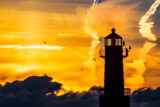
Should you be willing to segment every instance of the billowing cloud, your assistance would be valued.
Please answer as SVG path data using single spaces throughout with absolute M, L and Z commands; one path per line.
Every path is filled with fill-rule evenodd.
M 55 80 L 50 77 L 46 76 L 31 76 L 24 80 L 20 81 L 15 81 L 10 83 L 6 83 L 4 86 L 0 86 L 0 106 L 4 107 L 8 107 L 12 106 L 13 107 L 36 107 L 34 106 L 43 107 L 83 107 L 99 107 L 99 96 L 104 94 L 103 93 L 103 87 L 99 87 L 95 86 L 91 87 L 88 91 L 80 92 L 67 91 L 62 88 L 63 84 L 53 81 Z M 142 88 L 133 92 L 131 99 L 131 105 L 134 107 L 159 107 L 160 103 L 160 88 L 155 89 L 147 88 Z M 59 95 L 57 93 L 61 92 L 59 91 L 63 91 L 65 92 Z
M 151 88 L 142 88 L 137 90 L 133 93 L 132 98 L 132 106 L 135 107 L 133 106 L 138 107 L 159 107 L 160 105 L 160 88 L 153 89 Z
M 70 91 L 62 95 L 58 96 L 55 93 L 55 91 L 60 91 L 61 88 L 62 90 L 62 84 L 55 82 L 51 82 L 52 78 L 47 76 L 37 77 L 38 76 L 33 76 L 21 81 L 15 81 L 11 83 L 7 83 L 3 86 L 0 87 L 0 106 L 5 107 L 11 107 L 9 106 L 16 107 L 36 107 L 34 106 L 43 107 L 76 107 L 98 107 L 98 91 L 101 91 L 101 88 L 95 87 L 92 88 L 88 91 L 80 93 Z

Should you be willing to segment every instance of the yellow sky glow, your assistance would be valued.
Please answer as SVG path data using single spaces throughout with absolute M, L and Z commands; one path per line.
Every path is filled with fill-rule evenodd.
M 142 85 L 154 81 L 149 79 L 150 70 L 148 69 L 154 68 L 158 69 L 160 60 L 157 58 L 160 54 L 159 49 L 151 50 L 155 47 L 155 43 L 142 42 L 138 39 L 143 36 L 139 34 L 138 22 L 144 14 L 140 14 L 135 8 L 138 4 L 130 5 L 125 5 L 117 4 L 117 0 L 110 0 L 97 5 L 95 6 L 96 0 L 92 3 L 94 1 L 86 2 L 89 4 L 59 3 L 58 1 L 55 3 L 50 3 L 43 1 L 34 0 L 34 1 L 9 2 L 5 1 L 0 1 L 1 6 L 0 9 L 0 49 L 1 54 L 0 57 L 0 83 L 2 84 L 16 80 L 22 80 L 30 76 L 41 76 L 46 74 L 52 77 L 54 82 L 55 81 L 61 82 L 64 86 L 63 87 L 69 90 L 80 91 L 88 90 L 91 87 L 95 85 L 99 86 L 103 86 L 104 78 L 104 60 L 99 57 L 100 39 L 108 35 L 112 31 L 110 31 L 113 26 L 117 29 L 117 33 L 121 35 L 126 41 L 128 40 L 133 41 L 125 44 L 129 45 L 131 44 L 133 48 L 128 57 L 124 61 L 126 84 L 133 89 L 139 88 Z M 147 19 L 144 15 L 144 20 L 141 21 L 140 26 L 142 34 L 148 34 L 144 36 L 150 40 L 156 40 L 155 35 L 148 35 L 153 27 L 153 23 L 148 24 L 144 23 L 147 21 L 149 15 L 147 13 Z M 152 64 L 146 65 L 151 62 L 147 57 L 153 57 Z M 150 15 L 155 13 L 155 11 L 151 10 Z M 156 9 L 157 5 L 153 7 Z

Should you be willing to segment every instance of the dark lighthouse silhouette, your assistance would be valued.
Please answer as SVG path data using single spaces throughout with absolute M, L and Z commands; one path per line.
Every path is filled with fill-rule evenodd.
M 129 52 L 131 48 L 129 45 L 129 49 L 127 48 L 125 48 L 125 42 L 123 42 L 123 39 L 119 35 L 115 33 L 115 29 L 113 28 L 111 34 L 104 38 L 105 51 L 105 55 L 101 55 L 101 52 L 100 54 L 105 60 L 105 72 L 104 89 L 104 95 L 102 96 L 100 96 L 99 103 L 100 103 L 100 107 L 130 107 L 130 94 L 131 92 L 129 88 L 125 89 L 124 86 L 124 80 L 123 63 L 123 59 L 127 57 Z

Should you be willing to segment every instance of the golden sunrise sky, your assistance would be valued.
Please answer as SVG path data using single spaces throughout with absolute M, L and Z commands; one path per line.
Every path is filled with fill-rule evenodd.
M 91 9 L 94 2 L 93 0 L 0 0 L 0 73 L 0 83 L 11 82 L 15 80 L 21 80 L 33 75 L 37 76 L 46 74 L 52 77 L 57 81 L 63 83 L 65 89 L 80 91 L 86 90 L 95 85 L 99 86 L 103 86 L 104 72 L 104 61 L 98 54 L 102 43 L 99 43 L 99 39 L 103 38 L 109 34 L 112 27 L 116 28 L 118 33 L 124 38 L 127 46 L 131 45 L 132 47 L 129 57 L 124 60 L 125 83 L 126 87 L 130 87 L 134 90 L 141 87 L 156 87 L 160 85 L 160 63 L 159 34 L 159 26 L 160 28 L 159 15 L 160 11 L 158 7 L 154 9 L 157 11 L 147 13 L 151 6 L 157 0 L 101 0 L 95 7 Z M 148 25 L 143 23 L 149 14 L 153 14 L 145 22 L 153 22 Z M 97 35 L 96 39 L 90 34 Z M 148 26 L 152 28 L 150 33 Z M 142 19 L 142 18 L 146 13 L 146 17 Z M 148 33 L 154 34 L 152 36 Z M 144 35 L 150 35 L 147 37 Z

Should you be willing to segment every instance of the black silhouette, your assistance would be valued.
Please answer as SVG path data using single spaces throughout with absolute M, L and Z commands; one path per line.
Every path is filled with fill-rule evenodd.
M 83 68 L 79 69 L 83 71 L 84 69 Z
M 45 41 L 42 42 L 46 45 L 47 45 L 47 42 Z
M 94 58 L 93 59 L 96 63 L 96 58 Z
M 105 44 L 105 56 L 100 56 L 103 57 L 105 60 L 105 74 L 104 91 L 104 96 L 100 96 L 100 107 L 130 107 L 130 89 L 124 89 L 124 81 L 123 64 L 123 58 L 127 57 L 129 52 L 131 48 L 130 46 L 128 50 L 127 48 L 124 49 L 126 53 L 127 54 L 123 55 L 123 47 L 125 46 L 125 42 L 122 41 L 122 37 L 121 37 L 115 33 L 115 29 L 113 28 L 111 34 L 104 38 Z

